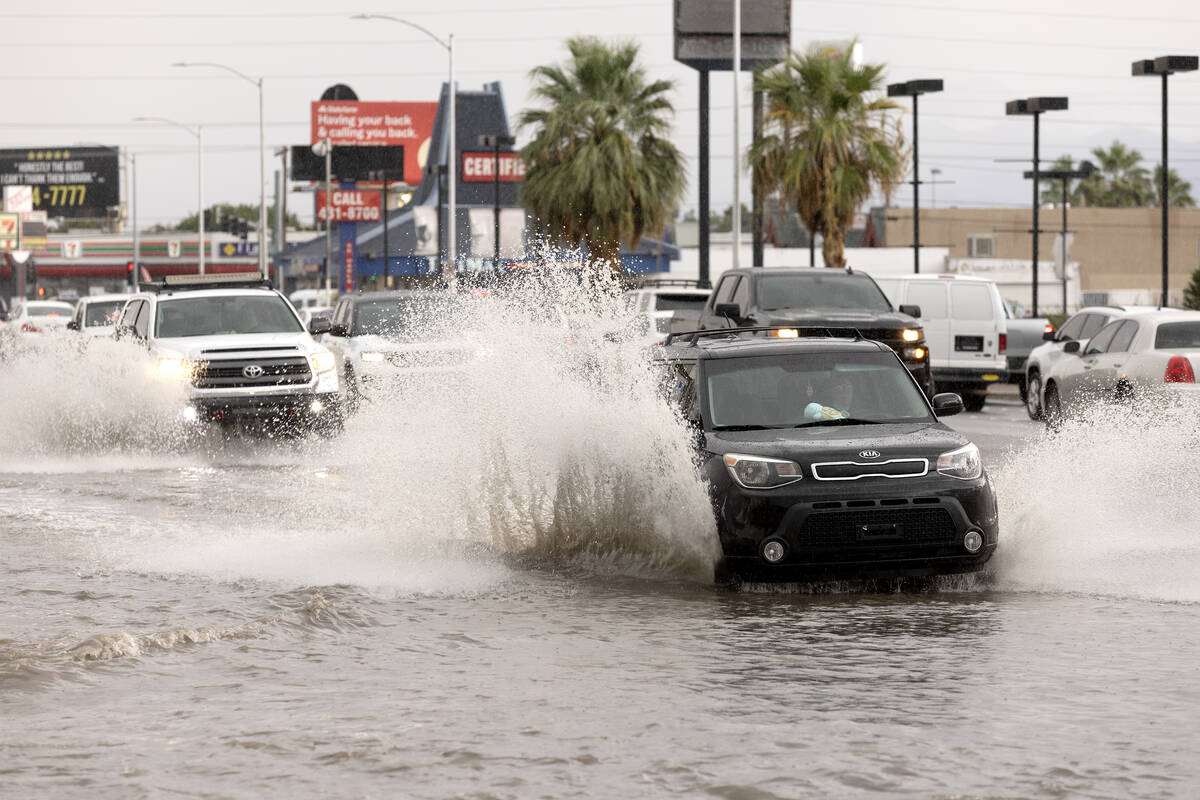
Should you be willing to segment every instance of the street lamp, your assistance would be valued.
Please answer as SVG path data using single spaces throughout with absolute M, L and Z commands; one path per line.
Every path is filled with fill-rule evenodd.
M 492 149 L 494 158 L 493 169 L 494 203 L 494 256 L 493 269 L 498 269 L 500 260 L 500 232 L 499 155 L 501 146 L 513 146 L 516 141 L 514 136 L 498 135 L 479 135 L 478 140 L 479 147 Z
M 180 67 L 208 66 L 224 70 L 256 86 L 258 90 L 259 110 L 259 125 L 260 197 L 258 227 L 258 254 L 259 272 L 264 279 L 268 277 L 266 233 L 267 223 L 265 197 L 265 145 L 264 122 L 263 81 L 261 77 L 256 79 L 226 65 L 213 62 L 176 62 L 171 66 Z M 282 289 L 282 273 L 279 278 Z
M 311 149 L 317 156 L 325 158 L 325 268 L 325 289 L 327 297 L 331 289 L 331 274 L 330 276 L 332 251 L 331 240 L 331 219 L 333 215 L 331 204 L 332 189 L 331 184 L 331 166 L 332 146 L 330 138 L 326 137 L 313 145 Z
M 1006 103 L 1006 115 L 1032 115 L 1034 123 L 1033 152 L 1033 169 L 1031 175 L 1033 181 L 1032 230 L 1032 312 L 1035 317 L 1038 313 L 1038 281 L 1039 207 L 1040 203 L 1039 192 L 1039 126 L 1040 114 L 1047 111 L 1068 109 L 1068 97 L 1033 97 L 1032 98 L 1013 100 Z
M 205 274 L 205 238 L 203 162 L 202 126 L 198 125 L 193 128 L 164 117 L 135 117 L 134 122 L 158 122 L 174 126 L 186 131 L 197 139 L 198 177 L 198 220 L 199 242 L 199 274 Z
M 1052 170 L 1038 173 L 1039 178 L 1050 180 L 1061 180 L 1062 212 L 1062 268 L 1063 314 L 1067 314 L 1068 298 L 1067 255 L 1067 236 L 1068 228 L 1067 224 L 1068 200 L 1068 181 L 1075 179 L 1085 179 L 1091 176 L 1094 170 L 1094 165 L 1089 161 L 1083 160 L 1078 170 Z M 1025 171 L 1024 178 L 1029 179 L 1034 177 L 1034 171 Z
M 934 93 L 943 91 L 943 81 L 939 79 L 923 79 L 887 85 L 888 97 L 907 96 L 912 98 L 913 110 L 913 231 L 914 273 L 920 273 L 919 262 L 919 183 L 918 98 L 923 93 Z
M 456 97 L 454 63 L 454 37 L 452 33 L 444 40 L 422 26 L 401 18 L 382 14 L 365 13 L 350 16 L 354 19 L 384 19 L 405 25 L 419 31 L 448 50 L 449 70 L 448 101 L 448 155 L 446 161 L 449 170 L 448 179 L 448 224 L 447 255 L 448 265 L 443 267 L 443 275 L 449 268 L 451 278 L 456 270 L 456 187 L 458 171 L 456 143 Z
M 1162 273 L 1162 285 L 1161 306 L 1168 305 L 1168 117 L 1168 76 L 1176 72 L 1194 71 L 1200 68 L 1200 56 L 1163 56 L 1159 58 L 1133 61 L 1131 70 L 1133 76 L 1146 76 L 1161 75 L 1161 119 L 1162 154 L 1160 184 Z

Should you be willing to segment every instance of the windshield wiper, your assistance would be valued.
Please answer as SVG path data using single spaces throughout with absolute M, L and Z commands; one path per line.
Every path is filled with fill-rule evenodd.
M 739 431 L 762 430 L 769 430 L 780 429 L 779 426 L 775 426 L 751 424 L 743 425 L 714 425 L 712 431 Z
M 824 426 L 847 425 L 878 424 L 886 424 L 890 421 L 848 417 L 836 418 L 810 421 L 791 426 L 797 428 Z

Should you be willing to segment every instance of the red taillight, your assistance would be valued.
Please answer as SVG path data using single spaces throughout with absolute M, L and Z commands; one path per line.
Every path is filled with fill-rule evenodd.
M 999 342 L 999 352 L 1005 352 L 1007 348 L 1007 333 L 1001 333 L 998 340 Z
M 1045 324 L 1042 332 L 1045 334 L 1049 333 L 1053 333 L 1055 329 L 1053 324 L 1049 323 Z
M 23 323 L 21 326 L 21 331 L 26 332 L 41 332 L 41 329 L 29 323 Z
M 1167 365 L 1164 376 L 1165 383 L 1195 383 L 1195 377 L 1192 365 L 1188 359 L 1183 356 L 1177 355 L 1171 357 Z

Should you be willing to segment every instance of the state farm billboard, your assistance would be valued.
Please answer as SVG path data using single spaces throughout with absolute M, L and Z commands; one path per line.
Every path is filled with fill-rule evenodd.
M 465 151 L 462 155 L 462 182 L 492 182 L 494 178 L 493 173 L 496 167 L 496 154 L 482 151 Z M 525 174 L 525 164 L 518 153 L 510 152 L 499 152 L 499 182 L 521 182 Z
M 380 192 L 371 190 L 335 190 L 330 193 L 330 203 L 326 205 L 326 192 L 318 189 L 316 198 L 317 206 L 316 217 L 319 222 L 324 222 L 328 216 L 333 222 L 378 222 L 381 218 L 381 201 Z
M 405 150 L 405 183 L 416 185 L 421 181 L 423 164 L 428 150 L 437 109 L 437 102 L 390 102 L 334 101 L 312 101 L 311 108 L 311 140 L 313 144 L 326 138 L 335 146 L 355 145 L 360 146 L 403 146 Z

